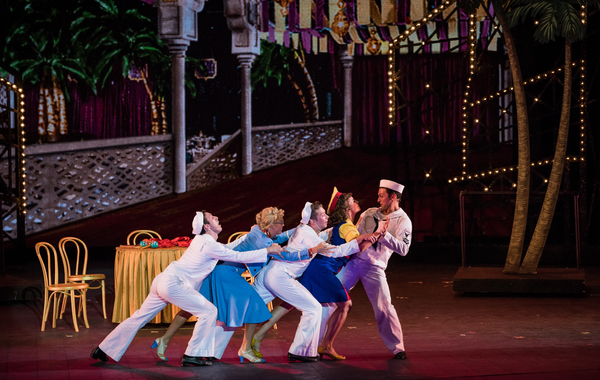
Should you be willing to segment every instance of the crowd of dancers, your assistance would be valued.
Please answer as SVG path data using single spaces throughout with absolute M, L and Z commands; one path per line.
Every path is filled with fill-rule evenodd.
M 139 330 L 152 319 L 170 302 L 181 309 L 164 335 L 154 341 L 152 347 L 160 359 L 166 361 L 168 344 L 175 333 L 193 314 L 197 319 L 193 332 L 181 361 L 182 366 L 206 366 L 221 358 L 236 328 L 245 326 L 242 344 L 238 351 L 239 360 L 255 363 L 264 361 L 260 346 L 270 328 L 291 309 L 296 308 L 301 312 L 301 318 L 287 358 L 291 362 L 310 362 L 326 356 L 333 360 L 344 360 L 345 356 L 338 354 L 333 347 L 334 340 L 345 321 L 352 304 L 348 293 L 360 280 L 373 307 L 380 334 L 386 346 L 397 359 L 407 359 L 401 326 L 391 298 L 385 270 L 393 251 L 405 257 L 411 244 L 412 224 L 408 216 L 399 206 L 403 188 L 400 183 L 381 179 L 377 195 L 379 207 L 370 208 L 362 213 L 356 225 L 352 222 L 361 209 L 351 193 L 341 193 L 335 187 L 327 209 L 319 202 L 307 202 L 301 213 L 302 219 L 298 226 L 284 232 L 284 211 L 274 207 L 266 208 L 256 215 L 256 223 L 247 234 L 228 244 L 217 243 L 218 236 L 222 229 L 218 217 L 206 211 L 197 212 L 192 224 L 194 239 L 180 259 L 172 263 L 153 280 L 149 295 L 135 313 L 116 327 L 91 353 L 91 357 L 106 362 L 111 358 L 118 362 Z M 266 305 L 277 297 L 284 302 L 270 313 Z M 252 286 L 240 275 L 248 269 L 254 278 Z

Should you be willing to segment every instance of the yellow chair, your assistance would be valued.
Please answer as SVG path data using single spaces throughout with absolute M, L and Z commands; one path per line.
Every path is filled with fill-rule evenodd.
M 229 243 L 240 238 L 249 233 L 246 231 L 242 231 L 240 232 L 236 232 L 229 236 L 228 240 L 228 244 Z M 242 273 L 241 276 L 245 278 L 247 282 L 252 285 L 254 281 L 254 277 L 250 274 L 250 270 L 248 268 L 246 264 L 245 263 L 247 270 Z M 269 311 L 273 311 L 273 306 L 272 301 L 267 304 L 267 306 Z M 276 330 L 277 328 L 277 324 L 274 324 L 273 328 Z
M 127 240 L 127 245 L 136 245 L 136 241 L 139 236 L 149 236 L 149 238 L 154 238 L 161 239 L 162 241 L 162 237 L 157 232 L 150 230 L 135 230 L 128 235 Z
M 249 233 L 247 232 L 249 231 L 239 231 L 241 232 L 236 232 L 230 235 L 228 239 L 227 243 L 229 243 L 240 238 L 241 237 Z
M 41 330 L 44 331 L 50 308 L 51 299 L 54 299 L 53 318 L 52 328 L 56 328 L 56 317 L 61 298 L 64 294 L 65 297 L 69 296 L 71 300 L 71 306 L 73 318 L 73 324 L 75 331 L 79 332 L 77 321 L 77 315 L 75 307 L 75 296 L 84 296 L 89 285 L 86 283 L 77 283 L 59 282 L 60 274 L 58 264 L 58 256 L 56 250 L 51 244 L 44 242 L 40 242 L 35 245 L 35 249 L 42 268 L 44 279 L 44 307 Z M 86 305 L 82 302 L 84 320 L 86 328 L 89 328 Z M 65 281 L 68 277 L 67 268 L 63 260 L 63 274 Z
M 86 244 L 80 239 L 73 237 L 65 237 L 60 240 L 58 246 L 64 261 L 66 263 L 68 276 L 67 282 L 86 283 L 89 285 L 88 289 L 102 289 L 102 303 L 104 320 L 107 318 L 106 309 L 105 280 L 105 274 L 88 274 L 87 272 L 88 250 Z M 73 253 L 70 258 L 67 249 L 67 245 L 75 247 L 68 250 Z M 74 266 L 71 266 L 71 259 L 74 259 Z M 77 314 L 79 316 L 81 309 L 81 303 Z M 84 295 L 82 304 L 86 299 Z M 64 303 L 63 305 L 63 312 L 64 310 Z

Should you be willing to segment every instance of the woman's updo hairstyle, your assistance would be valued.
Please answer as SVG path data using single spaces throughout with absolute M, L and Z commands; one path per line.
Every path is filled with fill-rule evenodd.
M 256 222 L 260 229 L 264 231 L 268 229 L 271 225 L 279 221 L 283 222 L 284 218 L 284 210 L 281 210 L 275 207 L 267 207 L 260 212 L 256 216 Z

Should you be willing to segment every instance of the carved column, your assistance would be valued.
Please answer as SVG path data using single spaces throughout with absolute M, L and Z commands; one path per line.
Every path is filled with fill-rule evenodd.
M 241 70 L 241 97 L 242 107 L 241 112 L 242 148 L 242 175 L 247 175 L 252 173 L 252 119 L 251 114 L 252 110 L 251 93 L 251 83 L 250 79 L 251 73 L 251 66 L 256 56 L 252 54 L 239 54 L 238 58 Z
M 256 56 L 260 55 L 259 20 L 260 21 L 258 1 L 254 0 L 224 0 L 224 14 L 227 18 L 228 26 L 232 32 L 232 53 L 237 55 L 240 63 L 241 72 L 242 100 L 241 129 L 243 142 L 242 149 L 242 175 L 247 175 L 252 173 L 252 148 L 251 87 L 250 76 L 252 64 Z
M 344 70 L 344 136 L 344 146 L 349 147 L 352 145 L 352 79 L 353 57 L 349 55 L 347 50 L 345 47 L 340 50 L 339 58 L 342 63 Z
M 184 78 L 185 70 L 185 53 L 191 41 L 197 41 L 198 37 L 197 28 L 197 13 L 203 9 L 205 0 L 158 0 L 153 3 L 158 9 L 158 22 L 159 36 L 168 44 L 172 59 L 172 128 L 174 139 L 174 191 L 179 194 L 186 192 L 186 175 L 185 96 Z
M 172 130 L 174 141 L 173 162 L 174 160 L 174 187 L 175 193 L 180 194 L 186 192 L 186 142 L 185 97 L 185 88 L 184 84 L 185 80 L 185 58 L 187 45 L 176 45 L 169 43 L 169 50 L 171 54 L 172 70 Z

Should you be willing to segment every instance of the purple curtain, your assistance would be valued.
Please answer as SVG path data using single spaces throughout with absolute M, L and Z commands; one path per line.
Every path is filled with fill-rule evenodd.
M 69 82 L 68 87 L 70 100 L 67 104 L 68 133 L 72 135 L 95 139 L 103 139 L 151 135 L 152 112 L 149 95 L 143 83 L 130 80 L 119 75 L 115 75 L 108 82 L 105 88 L 95 96 L 84 89 L 75 82 Z M 29 135 L 37 133 L 37 112 L 39 96 L 37 88 L 29 88 L 26 93 L 27 114 L 26 119 L 26 129 Z
M 449 144 L 462 142 L 462 109 L 467 73 L 467 62 L 462 54 L 401 56 L 397 66 L 405 73 L 398 84 L 409 106 L 397 111 L 397 120 L 403 120 L 397 131 L 396 141 L 401 142 L 406 137 L 409 144 Z M 365 146 L 388 145 L 389 141 L 387 67 L 387 56 L 354 56 L 353 89 L 353 107 L 354 144 Z M 481 126 L 494 124 L 496 112 L 493 108 L 476 108 L 471 111 L 482 122 L 474 126 L 472 133 L 475 136 L 490 132 Z M 483 96 L 495 87 L 495 71 L 492 69 L 476 78 L 477 87 L 474 92 L 476 97 Z M 397 105 L 405 102 L 398 96 Z
M 387 120 L 388 110 L 387 106 L 388 102 L 387 82 L 387 56 L 355 56 L 353 68 L 353 117 L 353 124 L 355 128 L 353 135 L 353 145 L 382 145 L 389 144 L 389 126 Z

